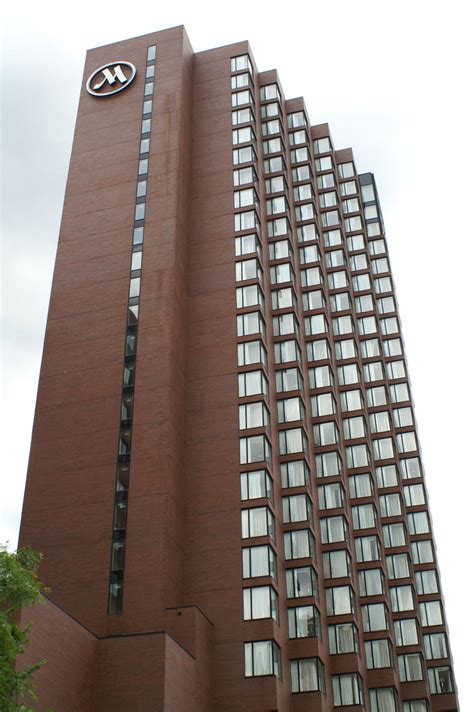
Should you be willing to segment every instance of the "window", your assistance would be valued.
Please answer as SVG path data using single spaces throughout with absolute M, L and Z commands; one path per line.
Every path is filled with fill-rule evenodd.
M 411 407 L 406 407 L 400 408 L 393 409 L 393 415 L 395 426 L 396 428 L 406 427 L 410 426 L 414 424 L 413 416 L 413 412 Z
M 323 366 L 309 369 L 310 383 L 310 388 L 323 387 L 326 385 L 333 385 L 334 381 L 332 370 L 329 366 Z M 307 342 L 307 353 L 309 361 L 316 361 L 328 359 L 330 358 L 329 344 L 324 338 L 316 341 Z
M 297 227 L 298 242 L 306 242 L 316 240 L 318 236 L 316 230 L 314 223 L 303 225 Z
M 259 240 L 256 234 L 255 234 L 250 234 L 236 237 L 234 242 L 235 246 L 235 255 L 240 256 L 257 252 L 261 256 L 261 245 Z
M 297 638 L 320 637 L 320 617 L 318 609 L 312 605 L 288 608 L 289 639 Z
M 422 571 L 418 571 L 415 575 L 417 592 L 420 595 L 425 595 L 437 593 L 439 592 L 438 582 L 436 570 L 426 570 Z
M 231 72 L 241 71 L 248 70 L 251 74 L 253 70 L 249 55 L 245 54 L 231 58 Z
M 280 464 L 280 470 L 282 485 L 283 488 L 292 487 L 297 487 L 307 485 L 310 480 L 310 471 L 307 463 L 303 460 L 298 460 L 296 461 L 292 461 Z
M 255 124 L 255 118 L 252 108 L 248 107 L 244 109 L 239 109 L 232 111 L 232 125 L 237 125 L 247 123 L 251 123 Z
M 377 536 L 367 536 L 363 537 L 355 537 L 356 561 L 360 563 L 380 560 L 381 556 L 381 551 L 380 542 Z
M 417 565 L 427 563 L 432 563 L 434 560 L 434 555 L 433 546 L 431 540 L 420 540 L 411 543 L 413 563 Z
M 423 636 L 425 655 L 428 660 L 447 658 L 448 656 L 447 639 L 445 633 L 441 632 L 439 633 L 433 633 Z
M 330 421 L 313 425 L 313 434 L 316 446 L 320 447 L 337 443 L 339 439 L 339 434 L 337 426 L 334 421 Z
M 363 406 L 362 395 L 359 389 L 353 390 L 340 392 L 340 400 L 341 408 L 342 412 L 350 412 L 360 410 Z
M 401 506 L 401 499 L 399 493 L 392 493 L 394 494 L 381 495 L 379 499 L 382 517 L 388 517 L 397 516 L 401 515 L 402 511 Z
M 316 455 L 316 459 L 317 477 L 328 477 L 341 474 L 342 468 L 342 461 L 338 451 L 332 451 L 330 452 L 321 453 Z
M 273 482 L 267 470 L 256 470 L 254 471 L 241 473 L 240 477 L 241 487 L 241 500 L 245 500 L 256 499 L 264 497 L 271 499 L 273 498 Z
M 371 496 L 373 493 L 373 487 L 371 475 L 367 473 L 359 474 L 349 477 L 350 498 L 359 498 Z
M 306 264 L 319 261 L 319 256 L 318 249 L 316 245 L 311 245 L 300 248 L 299 252 L 299 256 L 300 264 Z
M 251 205 L 258 204 L 258 196 L 254 188 L 247 188 L 249 189 L 244 189 L 234 192 L 234 207 L 235 209 L 246 207 Z
M 389 579 L 393 579 L 406 578 L 410 577 L 410 569 L 408 555 L 404 553 L 386 556 L 388 575 Z
M 339 586 L 337 587 L 331 587 L 326 589 L 326 597 L 327 615 L 342 615 L 349 614 L 354 612 L 354 594 L 351 586 Z
M 428 677 L 430 690 L 431 694 L 441 694 L 451 692 L 453 692 L 453 686 L 451 670 L 448 666 L 443 667 L 429 668 L 428 671 Z
M 382 595 L 384 590 L 383 581 L 383 573 L 381 569 L 376 568 L 374 569 L 370 569 L 360 570 L 358 573 L 358 580 L 360 596 Z
M 250 509 L 243 509 L 241 512 L 242 538 L 248 538 L 264 536 L 268 536 L 273 537 L 274 533 L 274 516 L 272 512 L 269 508 L 264 506 Z
M 284 430 L 279 432 L 279 451 L 281 455 L 291 454 L 295 453 L 306 452 L 308 448 L 306 434 L 302 428 L 293 428 L 295 429 Z
M 365 437 L 366 433 L 365 420 L 363 416 L 356 416 L 358 417 L 347 418 L 343 420 L 344 436 L 346 440 L 350 439 L 361 438 Z
M 413 654 L 398 655 L 398 668 L 401 682 L 411 682 L 423 679 L 423 671 L 421 655 L 417 653 L 411 653 Z
M 327 322 L 324 314 L 314 314 L 316 315 L 306 316 L 304 320 L 305 328 L 305 335 L 316 335 L 328 332 Z
M 233 145 L 243 144 L 248 142 L 255 141 L 256 139 L 254 131 L 252 127 L 248 125 L 248 127 L 239 128 L 232 131 L 232 139 Z
M 426 511 L 421 511 L 419 512 L 412 512 L 408 513 L 408 525 L 410 535 L 415 535 L 429 533 L 430 529 L 428 514 Z
M 391 428 L 390 420 L 388 411 L 377 411 L 379 412 L 373 413 L 369 416 L 371 433 L 377 433 L 389 431 Z
M 265 136 L 283 133 L 281 122 L 279 118 L 277 118 L 272 120 L 262 123 L 262 134 Z
M 406 586 L 397 586 L 390 588 L 390 595 L 392 611 L 395 612 L 400 612 L 414 610 L 414 599 L 412 586 L 408 585 Z
M 375 460 L 381 460 L 390 459 L 394 457 L 394 453 L 393 442 L 392 438 L 381 438 L 372 440 L 373 451 Z
M 367 383 L 384 379 L 384 373 L 383 366 L 382 362 L 378 361 L 376 362 L 372 362 L 364 365 L 364 378 Z
M 241 231 L 258 228 L 260 221 L 257 213 L 254 209 L 249 211 L 242 212 L 234 215 L 234 227 L 235 231 Z
M 427 701 L 423 699 L 413 700 L 403 702 L 402 712 L 429 712 L 428 710 Z
M 244 343 L 238 344 L 238 366 L 244 366 L 259 363 L 266 364 L 266 351 L 260 339 L 255 341 L 249 341 Z
M 369 465 L 370 459 L 368 447 L 363 444 L 361 445 L 356 445 L 350 446 L 345 448 L 346 452 L 347 463 L 347 467 L 352 468 L 365 467 Z
M 399 522 L 391 524 L 383 525 L 383 531 L 384 545 L 386 548 L 390 548 L 404 546 L 406 542 L 405 528 L 403 522 Z
M 270 576 L 276 580 L 276 554 L 272 547 L 268 545 L 261 545 L 263 546 L 247 547 L 242 549 L 242 560 L 243 578 L 254 578 L 264 576 Z
M 406 619 L 402 619 L 393 621 L 395 636 L 395 643 L 397 647 L 416 645 L 418 644 L 418 633 L 417 622 L 415 618 L 410 618 Z
M 277 265 L 271 266 L 270 271 L 271 284 L 278 284 L 288 282 L 290 281 L 294 282 L 294 272 L 292 267 L 290 263 L 283 263 Z
M 371 289 L 370 277 L 368 273 L 362 273 L 362 274 L 354 276 L 352 279 L 353 288 L 355 292 L 359 292 L 369 290 Z
M 236 289 L 236 305 L 238 309 L 253 306 L 263 306 L 264 300 L 263 292 L 261 290 L 258 285 L 254 284 Z
M 387 376 L 390 381 L 394 381 L 398 378 L 405 378 L 406 374 L 405 365 L 403 361 L 387 361 Z
M 247 104 L 253 104 L 254 102 L 252 92 L 248 89 L 245 90 L 237 91 L 232 93 L 232 107 L 238 107 Z
M 257 370 L 255 371 L 249 371 L 239 374 L 238 377 L 239 397 L 246 397 L 256 395 L 267 395 L 268 391 L 268 382 L 262 370 Z
M 264 160 L 264 170 L 265 174 L 277 173 L 286 170 L 286 165 L 282 156 L 277 156 Z
M 393 666 L 391 644 L 389 639 L 376 639 L 376 640 L 365 641 L 365 652 L 368 669 L 375 669 L 391 667 Z
M 282 498 L 283 514 L 283 523 L 289 523 L 305 521 L 312 521 L 312 504 L 307 494 L 299 494 L 285 497 Z
M 270 84 L 260 87 L 260 96 L 262 101 L 267 101 L 275 99 L 279 101 L 281 100 L 280 92 L 277 84 L 276 83 Z
M 327 174 L 321 175 L 317 177 L 317 183 L 318 189 L 323 190 L 327 188 L 331 188 L 335 186 L 335 178 L 333 173 L 329 173 Z M 331 161 L 328 167 L 332 167 Z M 322 161 L 325 159 L 321 159 Z
M 312 290 L 314 291 L 304 292 L 303 295 L 303 307 L 305 311 L 320 309 L 324 308 L 325 304 L 325 299 L 322 290 Z
M 346 541 L 347 539 L 348 526 L 345 517 L 341 516 L 337 516 L 333 517 L 321 518 L 320 521 L 321 543 L 325 544 Z
M 344 490 L 341 484 L 339 482 L 326 485 L 318 486 L 318 500 L 319 508 L 323 510 L 341 507 L 344 505 Z
M 243 314 L 237 316 L 237 335 L 240 337 L 260 333 L 265 335 L 265 323 L 262 315 L 260 311 L 256 311 Z
M 294 291 L 292 287 L 281 289 L 277 289 L 272 291 L 272 307 L 274 310 L 290 308 L 296 305 L 296 297 Z
M 391 357 L 402 355 L 403 353 L 402 343 L 400 338 L 395 338 L 391 339 L 387 339 L 383 341 L 384 352 L 386 356 Z
M 274 675 L 280 677 L 281 673 L 280 648 L 273 640 L 265 641 L 250 642 L 244 644 L 245 664 L 245 677 L 269 675 Z
M 400 466 L 402 479 L 406 479 L 417 478 L 422 476 L 422 472 L 420 460 L 416 456 L 411 458 L 404 458 L 400 460 Z
M 256 162 L 257 158 L 253 145 L 240 148 L 233 150 L 233 165 L 238 165 L 251 162 Z
M 265 461 L 270 462 L 271 458 L 271 447 L 265 435 L 258 435 L 256 436 L 240 438 L 240 464 L 249 464 L 249 463 Z
M 298 598 L 310 596 L 317 596 L 317 583 L 316 574 L 313 567 L 309 566 L 304 567 L 292 568 L 286 570 L 286 578 L 287 594 L 288 598 Z
M 394 688 L 390 687 L 391 688 L 375 688 L 369 689 L 370 712 L 397 712 L 398 708 Z
M 276 342 L 274 345 L 275 363 L 278 364 L 296 361 L 301 361 L 301 352 L 297 341 L 293 340 Z
M 421 623 L 422 627 L 443 625 L 443 616 L 440 601 L 429 601 L 419 603 L 421 618 Z
M 243 616 L 244 620 L 250 620 L 268 618 L 272 618 L 278 621 L 278 596 L 272 586 L 258 586 L 260 587 L 243 588 Z
M 351 178 L 351 177 L 355 176 L 355 171 L 354 164 L 351 162 L 347 162 L 338 165 L 339 176 L 342 178 Z
M 399 383 L 394 386 L 389 386 L 390 396 L 390 400 L 394 403 L 400 403 L 407 400 L 410 400 L 410 395 L 408 389 L 408 385 L 405 383 Z
M 375 316 L 369 316 L 367 317 L 363 317 L 358 319 L 358 329 L 360 335 L 365 335 L 377 332 L 377 322 Z
M 286 239 L 279 240 L 270 242 L 269 247 L 269 255 L 271 260 L 276 260 L 285 259 L 292 256 L 292 249 L 290 241 Z M 280 235 L 284 235 L 290 232 L 286 218 L 282 219 L 274 220 L 268 223 L 269 230 L 273 233 L 272 237 Z
M 331 170 L 333 166 L 332 160 L 331 156 L 324 156 L 326 157 L 318 158 L 316 160 L 316 169 L 318 172 L 322 171 Z
M 355 340 L 352 338 L 347 339 L 337 340 L 335 345 L 336 351 L 336 357 L 338 360 L 342 360 L 350 358 L 355 358 L 357 355 L 357 349 Z
M 329 137 L 325 137 L 314 140 L 314 151 L 319 154 L 328 152 L 332 151 L 331 141 Z
M 303 111 L 294 112 L 287 115 L 288 125 L 289 128 L 295 128 L 303 126 L 307 126 L 307 121 L 305 115 Z
M 276 387 L 277 393 L 279 393 L 297 390 L 302 390 L 303 386 L 303 380 L 299 368 L 292 368 L 276 371 Z
M 353 181 L 345 181 L 340 184 L 340 186 L 341 194 L 345 196 L 350 195 L 356 194 L 357 192 L 357 186 L 356 181 L 351 180 Z
M 376 526 L 376 517 L 374 504 L 367 504 L 352 506 L 352 517 L 354 530 L 372 528 Z
M 313 535 L 309 529 L 303 529 L 284 533 L 284 543 L 285 559 L 288 560 L 303 558 L 314 557 L 315 553 L 315 540 Z
M 360 377 L 359 370 L 357 364 L 346 364 L 348 365 L 339 366 L 337 370 L 338 374 L 338 379 L 339 385 L 349 385 L 360 382 Z
M 358 635 L 356 627 L 353 623 L 341 623 L 343 624 L 329 625 L 328 628 L 329 646 L 330 654 L 341 654 L 353 652 L 358 652 Z
M 349 673 L 351 674 L 335 675 L 332 676 L 333 697 L 335 707 L 347 705 L 363 704 L 361 676 L 357 673 Z
M 396 465 L 384 465 L 376 467 L 376 474 L 378 486 L 382 488 L 397 486 L 398 482 Z
M 308 137 L 307 132 L 303 129 L 298 131 L 294 131 L 289 133 L 289 139 L 290 145 L 297 145 L 309 142 L 308 141 Z
M 291 162 L 296 163 L 308 161 L 310 160 L 308 149 L 305 147 L 293 149 L 290 154 Z
M 335 550 L 323 553 L 324 579 L 330 579 L 346 577 L 351 576 L 351 563 L 349 553 L 344 549 L 340 550 Z
M 388 626 L 387 610 L 385 604 L 381 603 L 374 603 L 361 606 L 363 629 L 366 632 L 372 632 L 380 630 L 387 630 Z
M 367 399 L 369 407 L 373 407 L 382 406 L 387 404 L 387 394 L 386 390 L 384 386 L 380 386 L 366 389 Z
M 319 658 L 307 658 L 305 659 L 291 660 L 291 687 L 292 693 L 307 692 L 309 691 L 324 690 L 324 668 L 322 663 Z
M 284 212 L 288 210 L 288 204 L 286 198 L 283 196 L 272 198 L 266 201 L 266 207 L 268 215 L 278 214 L 276 213 Z
M 298 321 L 296 317 L 293 313 L 287 313 L 273 317 L 272 321 L 273 327 L 273 332 L 274 336 L 280 336 L 292 334 L 299 334 L 299 325 Z
M 249 403 L 239 406 L 239 429 L 243 430 L 248 429 L 267 426 L 269 422 L 269 412 L 262 400 L 254 403 Z
M 331 272 L 328 276 L 329 289 L 337 289 L 344 288 L 348 286 L 347 275 L 345 271 L 337 271 Z
M 272 102 L 261 106 L 261 117 L 266 118 L 274 116 L 280 116 L 281 112 L 280 106 L 278 102 Z
M 350 315 L 337 317 L 332 319 L 333 329 L 335 335 L 341 335 L 351 333 L 354 331 L 354 326 L 353 321 Z

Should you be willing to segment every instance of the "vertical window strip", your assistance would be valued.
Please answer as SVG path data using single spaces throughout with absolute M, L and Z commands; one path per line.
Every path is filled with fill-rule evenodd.
M 147 47 L 147 56 L 140 137 L 134 221 L 132 236 L 132 245 L 124 356 L 122 391 L 120 410 L 120 424 L 115 489 L 108 599 L 108 614 L 118 614 L 122 612 L 123 604 L 125 552 L 129 481 L 131 456 L 133 421 L 134 393 L 141 279 L 147 189 L 151 123 L 156 57 L 156 45 Z

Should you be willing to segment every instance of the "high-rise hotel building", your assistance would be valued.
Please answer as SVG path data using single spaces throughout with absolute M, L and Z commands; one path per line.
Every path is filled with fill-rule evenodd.
M 49 660 L 37 675 L 40 711 L 291 712 L 328 711 L 422 712 L 458 709 L 425 484 L 383 222 L 373 174 L 358 174 L 351 149 L 335 150 L 327 124 L 312 126 L 302 98 L 286 99 L 276 71 L 259 72 L 247 41 L 194 54 L 182 26 L 91 50 L 87 55 L 64 206 L 44 348 L 20 540 L 44 553 L 42 579 L 50 588 L 46 605 L 37 609 L 29 658 Z

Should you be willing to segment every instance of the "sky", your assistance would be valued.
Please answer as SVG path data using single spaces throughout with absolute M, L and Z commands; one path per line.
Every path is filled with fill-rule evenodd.
M 472 25 L 468 2 L 340 0 L 336 2 L 264 3 L 242 0 L 237 3 L 177 0 L 172 3 L 84 0 L 80 3 L 30 2 L 2 4 L 1 126 L 2 136 L 2 333 L 3 460 L 0 505 L 0 541 L 16 545 L 51 282 L 85 52 L 89 48 L 184 23 L 195 52 L 246 39 L 250 41 L 259 72 L 277 67 L 287 100 L 303 94 L 312 124 L 329 122 L 335 148 L 353 147 L 358 172 L 374 172 L 378 186 L 399 305 L 424 462 L 461 707 L 471 702 L 472 646 L 465 629 L 473 596 L 472 503 L 473 494 L 473 459 L 469 451 L 474 394 L 468 363 L 473 359 L 473 227 L 468 215 L 473 190 Z

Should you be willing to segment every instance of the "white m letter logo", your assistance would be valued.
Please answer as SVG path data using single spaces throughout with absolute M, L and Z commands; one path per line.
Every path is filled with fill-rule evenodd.
M 136 74 L 136 67 L 128 61 L 117 60 L 97 68 L 90 76 L 86 85 L 87 91 L 92 95 L 98 97 L 104 97 L 113 95 L 128 87 L 134 79 Z
M 94 85 L 93 90 L 99 90 L 103 86 L 106 81 L 111 85 L 113 85 L 117 78 L 123 85 L 127 80 L 127 78 L 123 72 L 119 63 L 114 68 L 114 72 L 113 75 L 109 68 L 103 69 L 102 73 L 104 77 L 101 82 Z

